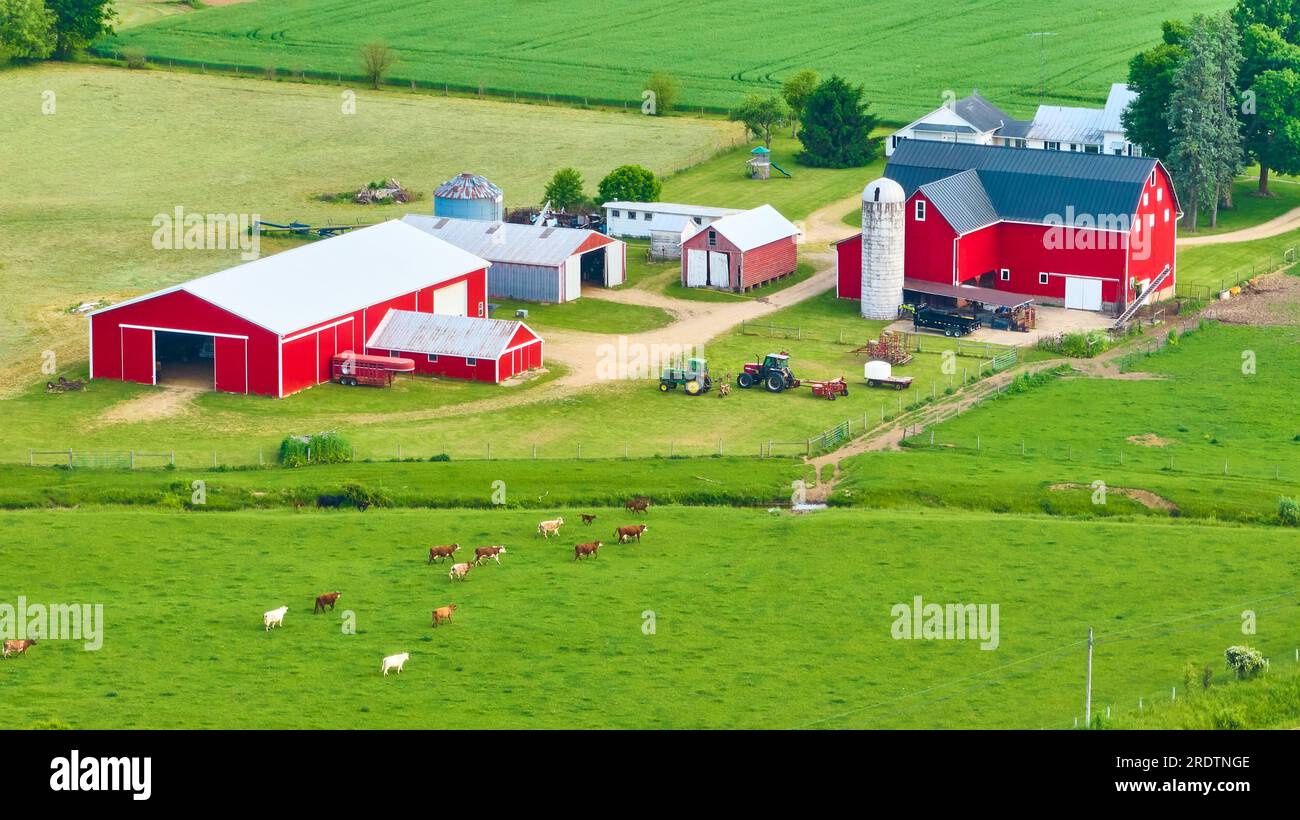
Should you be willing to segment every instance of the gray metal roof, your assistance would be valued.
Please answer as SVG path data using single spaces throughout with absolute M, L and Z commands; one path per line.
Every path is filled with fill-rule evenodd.
M 1015 120 L 983 97 L 978 92 L 974 92 L 970 95 L 957 100 L 954 106 L 955 112 L 973 126 L 983 132 L 991 131 Z
M 1103 112 L 1101 124 L 1102 131 L 1120 133 L 1124 132 L 1121 116 L 1126 107 L 1138 97 L 1137 93 L 1129 89 L 1126 84 L 1118 83 L 1112 85 Z
M 1104 113 L 1103 109 L 1041 105 L 1038 108 L 1029 132 L 1029 138 L 1039 140 L 1078 144 L 1078 143 L 1101 144 L 1104 138 L 1102 124 Z
M 997 222 L 999 216 L 983 187 L 976 171 L 969 170 L 920 186 L 921 191 L 959 234 L 967 233 Z
M 506 349 L 523 323 L 518 321 L 443 315 L 392 309 L 375 329 L 367 343 L 367 348 L 404 352 L 490 359 L 498 358 Z
M 885 176 L 901 184 L 909 198 L 919 187 L 969 170 L 977 173 L 983 190 L 1001 219 L 1041 223 L 1053 215 L 1064 224 L 1073 224 L 1086 215 L 1095 220 L 1103 216 L 1134 215 L 1144 186 L 1157 161 L 1151 158 L 1014 148 L 905 139 L 896 148 L 885 169 Z
M 407 214 L 402 221 L 444 241 L 490 261 L 550 267 L 560 267 L 590 236 L 604 236 L 590 230 L 474 220 L 414 214 Z M 608 239 L 604 245 L 618 240 Z
M 926 123 L 922 122 L 914 125 L 912 129 L 914 131 L 930 132 L 959 133 L 968 134 L 975 133 L 975 129 L 967 125 L 963 125 L 936 123 Z

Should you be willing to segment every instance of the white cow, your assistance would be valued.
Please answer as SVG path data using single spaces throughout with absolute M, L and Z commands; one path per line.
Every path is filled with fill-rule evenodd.
M 452 566 L 449 572 L 449 578 L 453 580 L 464 580 L 473 565 L 469 563 L 457 563 Z
M 395 668 L 400 676 L 405 663 L 410 657 L 409 652 L 404 652 L 383 658 L 382 671 L 384 676 L 388 676 L 389 670 Z
M 264 627 L 268 633 L 272 627 L 282 627 L 284 618 L 288 608 L 287 606 L 282 606 L 278 608 L 264 613 Z
M 557 517 L 556 519 L 543 521 L 538 525 L 538 532 L 548 539 L 552 534 L 559 535 L 560 529 L 564 523 L 563 517 Z

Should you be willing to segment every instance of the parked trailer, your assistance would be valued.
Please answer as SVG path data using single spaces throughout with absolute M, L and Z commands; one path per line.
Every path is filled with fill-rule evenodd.
M 927 307 L 917 308 L 913 317 L 914 329 L 918 330 L 924 328 L 939 330 L 949 337 L 966 335 L 982 327 L 982 322 L 976 317 L 970 314 L 942 311 Z
M 913 378 L 909 376 L 899 377 L 892 375 L 892 367 L 888 361 L 870 361 L 865 364 L 864 375 L 868 387 L 889 388 L 897 390 L 908 388 L 912 384 Z
M 413 372 L 415 368 L 414 360 L 406 358 L 356 354 L 351 351 L 346 351 L 331 358 L 331 380 L 340 384 L 351 386 L 363 385 L 378 386 L 390 386 L 396 373 Z

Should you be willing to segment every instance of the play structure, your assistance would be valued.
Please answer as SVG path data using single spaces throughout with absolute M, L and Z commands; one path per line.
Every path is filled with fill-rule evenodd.
M 908 388 L 912 384 L 913 378 L 909 376 L 898 377 L 892 374 L 892 365 L 886 361 L 868 361 L 864 367 L 864 376 L 868 387 L 891 388 L 897 390 Z
M 867 356 L 869 359 L 884 361 L 896 366 L 906 364 L 912 360 L 913 356 L 909 349 L 910 345 L 907 334 L 899 331 L 882 331 L 880 338 L 871 340 L 868 344 L 855 349 L 853 353 Z
M 793 176 L 771 160 L 770 150 L 764 146 L 759 146 L 751 150 L 751 157 L 747 162 L 748 174 L 751 179 L 760 179 L 765 180 L 770 178 L 771 171 L 774 170 L 788 178 Z
M 692 357 L 686 361 L 684 366 L 667 367 L 662 370 L 659 386 L 661 392 L 666 393 L 681 386 L 686 394 L 692 396 L 698 396 L 708 392 L 713 387 L 713 382 L 708 370 L 707 362 L 704 358 Z
M 415 368 L 414 360 L 406 358 L 356 354 L 351 351 L 346 351 L 331 358 L 331 369 L 332 381 L 349 386 L 367 385 L 390 387 L 396 373 L 413 372 Z

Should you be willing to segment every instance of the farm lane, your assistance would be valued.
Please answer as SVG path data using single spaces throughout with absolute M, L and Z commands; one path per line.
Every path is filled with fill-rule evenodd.
M 1216 235 L 1179 237 L 1176 241 L 1179 248 L 1186 247 L 1243 242 L 1274 237 L 1300 228 L 1300 206 L 1270 220 L 1248 228 Z

